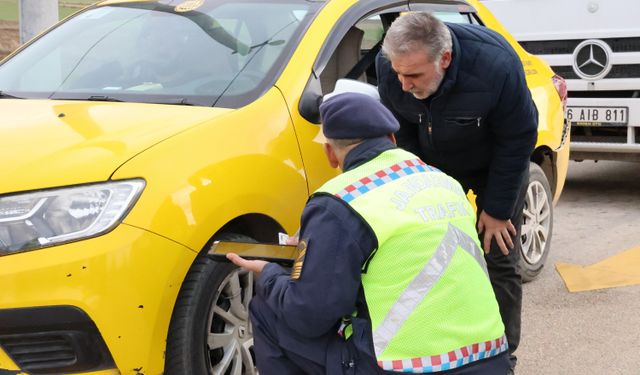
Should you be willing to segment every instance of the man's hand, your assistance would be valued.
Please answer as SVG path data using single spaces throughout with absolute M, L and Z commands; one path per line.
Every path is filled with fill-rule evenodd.
M 505 256 L 509 254 L 509 249 L 513 248 L 513 242 L 511 236 L 516 236 L 517 232 L 510 220 L 501 220 L 494 218 L 485 212 L 483 210 L 479 217 L 477 225 L 478 232 L 480 233 L 484 232 L 483 245 L 483 250 L 488 254 L 490 250 L 490 246 L 492 238 L 495 237 L 497 243 L 501 251 Z
M 230 253 L 225 256 L 231 261 L 231 262 L 238 266 L 246 269 L 255 273 L 261 273 L 266 264 L 270 263 L 262 260 L 249 260 L 245 259 L 234 253 Z

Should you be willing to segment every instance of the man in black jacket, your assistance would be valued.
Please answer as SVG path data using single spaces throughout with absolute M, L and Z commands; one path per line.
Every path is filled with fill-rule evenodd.
M 520 59 L 506 40 L 499 34 L 481 26 L 443 23 L 429 13 L 411 13 L 398 18 L 390 27 L 384 41 L 381 54 L 376 59 L 379 92 L 382 100 L 400 122 L 401 128 L 396 134 L 398 145 L 416 154 L 426 162 L 439 168 L 459 181 L 465 189 L 472 189 L 477 196 L 479 236 L 484 249 L 492 284 L 499 303 L 514 367 L 516 359 L 513 354 L 520 340 L 522 285 L 517 267 L 520 243 L 519 236 L 528 177 L 529 159 L 537 139 L 537 112 L 528 89 Z

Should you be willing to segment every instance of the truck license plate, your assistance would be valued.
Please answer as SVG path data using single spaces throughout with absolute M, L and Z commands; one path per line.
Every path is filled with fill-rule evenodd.
M 629 111 L 628 107 L 597 107 L 569 106 L 567 109 L 567 120 L 570 122 L 572 126 L 592 126 L 596 127 L 605 126 L 624 126 L 628 125 Z

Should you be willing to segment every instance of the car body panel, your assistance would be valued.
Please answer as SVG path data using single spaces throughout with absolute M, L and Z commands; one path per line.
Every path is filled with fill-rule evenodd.
M 12 373 L 19 373 L 20 368 L 16 365 L 10 357 L 3 351 L 1 347 L 0 348 L 0 371 L 6 371 Z
M 313 192 L 327 180 L 338 174 L 338 170 L 329 168 L 324 152 L 321 147 L 325 140 L 319 124 L 313 124 L 300 115 L 299 108 L 300 100 L 309 79 L 314 73 L 308 68 L 313 65 L 322 46 L 333 25 L 333 20 L 339 17 L 345 10 L 350 8 L 356 1 L 350 0 L 348 1 L 337 1 L 329 2 L 322 10 L 308 30 L 294 53 L 291 57 L 287 66 L 274 85 L 280 89 L 288 106 L 300 145 L 300 151 L 307 169 L 309 191 Z M 314 167 L 309 166 L 320 166 L 320 168 Z
M 13 177 L 3 180 L 0 193 L 47 188 L 107 180 L 116 168 L 148 147 L 201 122 L 214 118 L 230 110 L 216 108 L 186 107 L 133 103 L 114 103 L 98 102 L 3 99 L 0 103 L 3 122 L 0 135 L 0 151 L 2 159 L 12 162 L 0 164 L 0 175 Z M 36 114 L 25 117 L 25 113 Z
M 297 144 L 296 136 L 282 97 L 277 89 L 272 89 L 255 102 L 241 110 L 232 111 L 221 117 L 173 137 L 170 142 L 161 142 L 151 149 L 126 163 L 113 174 L 115 179 L 134 178 L 144 171 L 145 177 L 155 183 L 149 184 L 133 210 L 125 220 L 128 224 L 147 229 L 178 242 L 196 251 L 200 251 L 215 231 L 234 218 L 247 214 L 258 213 L 273 218 L 291 234 L 297 229 L 300 212 L 308 195 L 305 173 Z

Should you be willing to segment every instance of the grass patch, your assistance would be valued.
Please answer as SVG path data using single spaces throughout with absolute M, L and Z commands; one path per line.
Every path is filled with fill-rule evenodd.
M 18 11 L 17 0 L 0 0 L 0 20 L 14 21 L 18 21 Z

